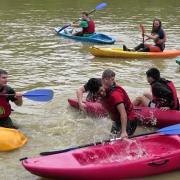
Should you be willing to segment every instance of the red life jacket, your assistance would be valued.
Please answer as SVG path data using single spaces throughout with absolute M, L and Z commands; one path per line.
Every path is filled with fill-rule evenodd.
M 173 96 L 173 100 L 174 104 L 173 102 L 173 108 L 171 109 L 178 110 L 179 108 L 179 101 L 177 96 L 177 92 L 175 87 L 172 81 L 171 81 L 167 83 L 168 86 L 172 92 Z
M 7 94 L 6 96 L 7 92 L 7 88 L 3 88 L 5 89 L 1 92 L 0 93 L 0 119 L 2 119 L 8 117 L 9 117 L 9 116 L 11 113 L 11 107 L 8 99 L 7 98 Z
M 135 114 L 133 110 L 133 106 L 125 90 L 121 87 L 117 85 L 115 85 L 107 92 L 107 96 L 102 99 L 103 104 L 110 114 L 112 120 L 115 121 L 119 121 L 120 117 L 120 114 L 116 107 L 118 103 L 123 103 L 128 117 L 128 120 L 135 120 Z
M 93 34 L 95 31 L 95 24 L 93 20 L 91 18 L 88 22 L 88 27 L 87 28 L 83 28 L 83 34 Z

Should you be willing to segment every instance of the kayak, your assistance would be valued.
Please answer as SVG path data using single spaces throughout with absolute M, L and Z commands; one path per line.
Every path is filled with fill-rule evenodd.
M 164 111 L 160 109 L 156 108 L 142 107 L 134 107 L 134 110 L 137 118 L 140 124 L 150 126 L 159 127 L 159 128 L 180 123 L 180 111 L 174 110 L 168 110 Z M 108 116 L 108 112 L 107 111 L 100 102 L 94 102 L 84 101 L 84 102 L 86 105 L 85 109 L 88 114 L 95 117 L 106 117 Z M 78 109 L 79 109 L 79 107 L 77 99 L 68 99 L 69 104 L 74 107 Z
M 132 139 L 126 140 L 115 140 L 111 142 L 95 145 L 90 146 L 73 150 L 66 152 L 50 155 L 31 158 L 25 158 L 21 161 L 24 168 L 33 174 L 43 177 L 52 178 L 62 179 L 77 180 L 113 180 L 129 178 L 136 178 L 154 175 L 172 171 L 180 169 L 180 136 L 176 135 L 171 136 L 157 134 L 141 136 Z
M 11 151 L 17 149 L 21 147 L 27 142 L 27 138 L 24 134 L 19 131 L 15 129 L 6 128 L 0 127 L 0 152 Z
M 180 65 L 180 58 L 177 58 L 176 61 L 176 63 Z
M 63 30 L 59 32 L 60 28 L 61 27 L 57 27 L 56 29 L 55 27 L 55 31 L 58 35 L 63 36 L 67 38 L 74 39 L 74 40 L 83 41 L 95 43 L 106 44 L 113 44 L 115 43 L 115 39 L 111 38 L 111 37 L 101 33 L 95 33 L 91 35 L 87 36 L 75 36 L 70 33 L 67 33 Z M 71 30 L 67 29 L 66 29 L 67 32 Z
M 121 48 L 106 48 L 90 47 L 89 50 L 92 55 L 99 57 L 103 57 L 120 58 L 118 57 L 125 58 L 172 58 L 177 56 L 180 55 L 180 50 L 165 50 L 162 52 L 143 52 L 127 51 L 123 51 L 123 49 Z

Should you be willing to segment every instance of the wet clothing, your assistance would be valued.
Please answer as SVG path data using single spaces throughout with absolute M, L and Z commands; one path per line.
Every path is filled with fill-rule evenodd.
M 12 122 L 9 116 L 11 113 L 11 106 L 9 102 L 10 101 L 15 102 L 13 101 L 17 100 L 14 95 L 9 95 L 9 96 L 6 94 L 15 94 L 14 88 L 13 90 L 12 88 L 8 86 L 3 86 L 5 87 L 0 88 L 0 126 L 10 128 L 15 128 L 15 127 Z
M 171 109 L 179 110 L 179 99 L 178 101 L 176 90 L 174 86 L 171 81 L 166 80 L 161 78 L 159 81 L 154 81 L 156 82 L 151 83 L 151 87 L 153 98 L 152 102 L 156 105 L 154 106 L 158 108 L 163 107 L 169 107 Z M 169 87 L 173 85 L 174 89 L 174 91 L 171 87 Z
M 111 87 L 111 88 L 107 90 L 106 95 L 107 96 L 102 99 L 103 104 L 108 111 L 113 122 L 113 125 L 111 131 L 116 134 L 116 131 L 120 131 L 121 125 L 120 118 L 120 114 L 117 108 L 118 105 L 122 103 L 123 103 L 126 111 L 128 120 L 127 125 L 127 129 L 128 135 L 132 135 L 134 132 L 136 128 L 137 124 L 137 122 L 134 111 L 133 110 L 133 106 L 127 94 L 123 88 L 115 84 Z M 136 121 L 134 122 L 129 122 L 131 121 Z

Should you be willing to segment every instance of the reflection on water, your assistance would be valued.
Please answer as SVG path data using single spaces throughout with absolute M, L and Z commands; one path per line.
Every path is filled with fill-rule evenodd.
M 152 66 L 158 67 L 162 71 L 162 76 L 173 80 L 180 92 L 180 70 L 174 59 L 140 59 L 106 59 L 93 57 L 88 51 L 88 47 L 93 44 L 83 43 L 67 39 L 55 35 L 54 28 L 76 20 L 81 12 L 85 10 L 89 11 L 95 7 L 99 2 L 92 0 L 87 0 L 85 4 L 82 0 L 71 1 L 55 0 L 51 1 L 47 0 L 41 1 L 33 0 L 29 1 L 21 0 L 0 0 L 1 4 L 0 9 L 0 25 L 1 29 L 0 38 L 0 57 L 1 55 L 0 67 L 9 71 L 9 84 L 19 91 L 27 91 L 36 88 L 50 88 L 54 90 L 55 94 L 53 101 L 46 103 L 41 103 L 28 100 L 24 98 L 24 103 L 23 107 L 17 107 L 13 106 L 14 111 L 12 115 L 13 120 L 27 136 L 29 140 L 27 145 L 21 149 L 10 153 L 1 153 L 0 160 L 0 179 L 29 179 L 27 180 L 41 179 L 25 171 L 20 164 L 19 159 L 26 156 L 33 156 L 43 151 L 57 149 L 63 149 L 69 146 L 73 146 L 101 140 L 109 137 L 111 123 L 109 119 L 94 119 L 76 111 L 68 106 L 67 99 L 75 96 L 75 91 L 79 85 L 83 84 L 91 77 L 100 77 L 102 72 L 106 68 L 111 68 L 117 73 L 117 81 L 123 85 L 128 92 L 131 98 L 133 98 L 143 92 L 149 90 L 145 77 L 145 71 Z M 118 41 L 112 46 L 121 47 L 125 44 L 132 48 L 143 40 L 138 28 L 141 22 L 145 25 L 146 31 L 150 32 L 153 18 L 156 17 L 162 18 L 163 25 L 168 35 L 167 49 L 175 49 L 179 48 L 180 36 L 180 2 L 176 0 L 141 1 L 143 0 L 129 1 L 115 0 L 111 2 L 108 0 L 108 6 L 102 10 L 95 13 L 93 16 L 97 25 L 96 30 L 113 37 Z M 153 177 L 155 179 L 179 179 L 179 172 L 175 172 Z M 138 132 L 145 129 L 138 128 Z

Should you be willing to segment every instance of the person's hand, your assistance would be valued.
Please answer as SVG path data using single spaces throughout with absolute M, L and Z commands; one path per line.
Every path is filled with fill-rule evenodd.
M 171 108 L 168 107 L 163 107 L 159 108 L 163 111 L 165 111 Z
M 16 92 L 15 94 L 15 98 L 21 98 L 23 94 L 20 92 Z
M 83 102 L 79 103 L 79 109 L 84 112 L 86 111 L 85 108 L 86 107 L 85 103 L 81 103 Z
M 128 136 L 127 132 L 121 132 L 121 136 L 119 136 L 123 139 L 124 139 L 128 138 Z

